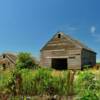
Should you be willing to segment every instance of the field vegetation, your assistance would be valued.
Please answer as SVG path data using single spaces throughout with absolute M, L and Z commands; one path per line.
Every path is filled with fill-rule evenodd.
M 16 62 L 16 66 L 9 68 L 4 71 L 5 70 L 0 70 L 0 100 L 100 100 L 100 70 L 92 69 L 86 69 L 82 71 L 69 70 L 59 71 L 49 68 L 44 68 L 39 66 L 36 62 L 34 58 L 28 53 L 19 53 L 18 58 Z

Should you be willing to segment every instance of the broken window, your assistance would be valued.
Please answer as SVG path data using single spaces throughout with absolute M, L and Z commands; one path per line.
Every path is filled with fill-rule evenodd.
M 58 38 L 61 38 L 61 34 L 58 34 Z
M 3 58 L 7 57 L 5 56 L 7 55 L 3 54 Z

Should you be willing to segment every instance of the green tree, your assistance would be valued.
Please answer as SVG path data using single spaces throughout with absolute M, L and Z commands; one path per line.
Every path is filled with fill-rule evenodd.
M 22 52 L 18 54 L 18 57 L 16 61 L 16 66 L 18 69 L 29 68 L 35 68 L 36 64 L 35 58 L 33 58 L 31 54 L 26 52 Z

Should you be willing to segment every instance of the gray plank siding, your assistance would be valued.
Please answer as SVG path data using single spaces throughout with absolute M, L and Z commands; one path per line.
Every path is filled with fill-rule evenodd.
M 96 53 L 86 50 L 83 49 L 82 52 L 82 66 L 87 65 L 89 65 L 94 66 L 96 63 Z
M 53 38 L 49 41 L 47 43 L 41 50 L 40 64 L 41 66 L 52 67 L 52 59 L 63 59 L 65 58 L 67 62 L 67 68 L 70 69 L 81 69 L 83 65 L 84 66 L 86 64 L 91 64 L 91 66 L 95 65 L 96 63 L 96 53 L 83 44 L 78 41 L 73 39 L 61 32 L 56 34 L 55 34 Z M 60 37 L 59 35 L 60 33 Z

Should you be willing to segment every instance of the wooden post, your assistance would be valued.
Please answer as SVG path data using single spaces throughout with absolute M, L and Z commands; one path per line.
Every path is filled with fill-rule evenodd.
M 15 88 L 16 86 L 16 95 L 19 95 L 20 93 L 20 88 L 22 81 L 22 79 L 21 74 L 17 74 L 16 77 Z
M 68 91 L 67 100 L 73 100 L 74 90 L 73 84 L 74 80 L 74 78 L 76 71 L 74 70 L 70 70 L 67 77 L 68 82 L 67 80 L 68 84 L 67 82 L 68 86 Z

